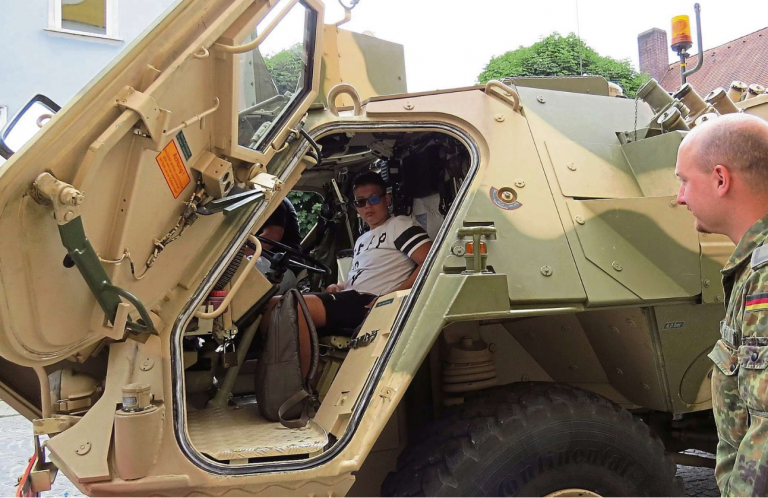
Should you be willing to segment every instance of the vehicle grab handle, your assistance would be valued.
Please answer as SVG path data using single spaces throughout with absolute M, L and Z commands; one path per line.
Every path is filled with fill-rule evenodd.
M 248 236 L 248 240 L 254 244 L 256 249 L 252 260 L 244 259 L 246 266 L 242 273 L 229 292 L 223 302 L 219 305 L 217 309 L 211 312 L 203 312 L 199 311 L 195 312 L 194 316 L 201 319 L 214 319 L 221 315 L 228 307 L 233 297 L 237 293 L 255 265 L 255 261 L 261 255 L 262 247 L 260 241 L 252 234 Z
M 494 92 L 494 93 L 511 104 L 514 112 L 520 112 L 520 98 L 516 91 L 507 85 L 498 80 L 491 80 L 486 83 L 485 93 L 489 95 L 494 88 L 500 91 Z
M 346 94 L 352 99 L 354 108 L 353 113 L 354 116 L 360 116 L 362 113 L 362 108 L 360 96 L 356 90 L 351 84 L 345 83 L 340 83 L 331 88 L 332 89 L 328 92 L 327 99 L 329 109 L 337 118 L 339 115 L 335 100 L 341 94 Z

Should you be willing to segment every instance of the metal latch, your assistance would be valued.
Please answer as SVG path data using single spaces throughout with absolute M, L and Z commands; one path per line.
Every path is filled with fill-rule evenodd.
M 349 341 L 349 349 L 356 349 L 368 346 L 374 341 L 378 334 L 379 328 L 370 332 L 368 332 Z
M 485 263 L 487 259 L 487 254 L 480 249 L 485 245 L 482 241 L 483 237 L 487 240 L 495 240 L 497 231 L 494 225 L 491 223 L 487 225 L 465 226 L 458 229 L 457 234 L 459 239 L 463 239 L 466 237 L 472 237 L 472 253 L 468 249 L 465 257 L 467 260 L 467 273 L 482 273 L 486 268 Z M 470 261 L 472 261 L 472 267 L 470 268 Z

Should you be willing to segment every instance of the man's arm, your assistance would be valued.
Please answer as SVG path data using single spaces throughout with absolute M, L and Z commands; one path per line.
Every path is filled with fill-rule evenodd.
M 415 281 L 432 246 L 432 241 L 427 241 L 415 250 L 410 257 L 417 265 L 412 272 L 409 277 L 397 290 L 405 290 L 410 289 Z
M 266 225 L 261 232 L 261 236 L 278 242 L 282 241 L 283 236 L 285 230 L 283 226 L 275 225 Z
M 336 284 L 332 284 L 326 287 L 325 292 L 330 293 L 340 292 L 344 290 L 346 287 L 346 282 L 341 282 L 343 283 Z

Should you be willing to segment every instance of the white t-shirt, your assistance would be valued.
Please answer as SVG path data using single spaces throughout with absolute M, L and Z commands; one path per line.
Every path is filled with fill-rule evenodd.
M 406 281 L 417 264 L 410 258 L 414 251 L 431 240 L 424 229 L 412 218 L 403 215 L 390 218 L 382 225 L 360 236 L 355 244 L 353 252 L 353 263 L 348 275 L 345 290 L 355 290 L 359 292 L 381 295 L 394 291 Z

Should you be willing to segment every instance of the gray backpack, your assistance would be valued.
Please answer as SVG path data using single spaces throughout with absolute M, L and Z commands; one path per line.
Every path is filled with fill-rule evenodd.
M 269 421 L 279 422 L 286 427 L 297 428 L 306 426 L 309 420 L 314 417 L 317 404 L 317 397 L 309 382 L 316 373 L 319 360 L 318 336 L 304 299 L 296 289 L 290 289 L 278 302 L 272 311 L 267 337 L 263 340 L 255 374 L 255 392 L 260 413 Z M 297 304 L 305 318 L 309 329 L 311 353 L 310 365 L 306 377 L 301 376 L 301 364 Z

